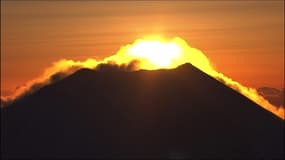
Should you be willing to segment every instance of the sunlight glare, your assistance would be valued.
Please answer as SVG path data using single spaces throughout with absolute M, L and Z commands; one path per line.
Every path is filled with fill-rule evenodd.
M 153 64 L 160 68 L 166 68 L 170 67 L 174 59 L 180 56 L 181 52 L 180 46 L 179 45 L 175 43 L 171 43 L 163 42 L 156 40 L 152 40 L 154 41 L 143 41 L 135 45 L 131 48 L 129 49 L 129 53 L 139 58 L 145 58 L 151 62 Z

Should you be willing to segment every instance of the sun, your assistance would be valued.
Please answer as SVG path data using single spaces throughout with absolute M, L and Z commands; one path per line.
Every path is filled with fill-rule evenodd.
M 172 42 L 167 42 L 160 40 L 141 40 L 135 44 L 128 50 L 129 54 L 141 60 L 146 60 L 150 62 L 151 64 L 157 68 L 170 68 L 175 60 L 176 59 L 180 57 L 182 50 L 178 43 Z
M 135 40 L 135 42 L 121 47 L 117 53 L 111 56 L 104 59 L 104 63 L 109 63 L 111 62 L 120 65 L 129 64 L 134 61 L 138 62 L 137 69 L 151 70 L 164 69 L 172 69 L 186 63 L 189 63 L 203 71 L 208 74 L 212 75 L 213 69 L 211 64 L 208 58 L 204 55 L 202 51 L 199 50 L 188 45 L 186 41 L 179 37 L 176 37 L 169 39 L 163 37 L 155 36 L 148 36 Z

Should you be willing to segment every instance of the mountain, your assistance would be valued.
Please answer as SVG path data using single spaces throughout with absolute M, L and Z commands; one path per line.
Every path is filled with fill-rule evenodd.
M 82 69 L 67 77 L 50 85 L 44 87 L 32 94 L 8 106 L 1 110 L 2 125 L 1 127 L 2 159 L 15 158 L 78 158 L 123 159 L 128 158 L 133 159 L 137 158 L 148 159 L 237 159 L 284 159 L 284 121 L 259 106 L 233 90 L 189 64 L 184 64 L 175 69 L 148 71 L 143 70 L 130 72 L 117 69 L 106 69 L 96 70 Z

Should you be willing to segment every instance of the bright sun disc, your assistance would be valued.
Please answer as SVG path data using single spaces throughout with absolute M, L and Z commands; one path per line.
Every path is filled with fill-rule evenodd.
M 181 49 L 179 45 L 173 42 L 163 42 L 156 40 L 152 40 L 154 41 L 142 41 L 138 43 L 129 49 L 129 53 L 134 56 L 139 58 L 146 59 L 154 65 L 161 68 L 165 68 L 170 67 L 174 59 L 179 57 L 181 53 Z

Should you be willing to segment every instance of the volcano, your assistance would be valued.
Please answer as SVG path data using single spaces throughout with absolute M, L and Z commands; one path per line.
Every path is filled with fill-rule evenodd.
M 85 158 L 116 159 L 133 158 L 151 159 L 155 158 L 170 159 L 284 159 L 284 121 L 220 82 L 204 73 L 190 64 L 185 64 L 173 69 L 165 69 L 150 71 L 143 70 L 137 71 L 126 71 L 114 68 L 104 68 L 97 70 L 82 69 L 67 77 L 50 85 L 45 86 L 34 93 L 14 102 L 1 110 L 1 133 L 2 159 L 17 158 Z

